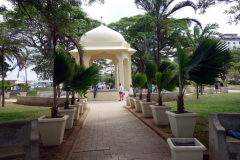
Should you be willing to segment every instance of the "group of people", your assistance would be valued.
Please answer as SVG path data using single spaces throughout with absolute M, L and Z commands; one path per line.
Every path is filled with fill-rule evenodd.
M 113 84 L 111 83 L 106 85 L 105 83 L 98 83 L 97 87 L 99 88 L 97 89 L 113 89 Z

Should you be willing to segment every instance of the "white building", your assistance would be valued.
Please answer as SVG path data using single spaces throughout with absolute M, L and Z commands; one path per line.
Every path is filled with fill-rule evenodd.
M 240 36 L 237 35 L 239 34 L 224 34 L 222 38 L 221 39 L 227 42 L 227 43 L 229 47 L 227 48 L 232 49 L 233 49 L 234 46 L 238 48 L 240 48 Z

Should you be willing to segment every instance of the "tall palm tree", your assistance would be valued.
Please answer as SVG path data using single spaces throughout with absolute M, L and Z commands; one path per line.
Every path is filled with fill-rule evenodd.
M 177 104 L 178 109 L 178 113 L 184 113 L 184 101 L 183 96 L 184 96 L 186 80 L 190 80 L 200 84 L 212 84 L 216 81 L 215 80 L 221 73 L 225 73 L 225 70 L 221 69 L 225 66 L 229 63 L 230 63 L 232 57 L 227 45 L 225 42 L 219 40 L 204 38 L 200 43 L 192 55 L 186 54 L 186 50 L 182 49 L 180 43 L 177 44 L 177 55 L 179 66 L 179 92 Z
M 31 66 L 33 64 L 32 61 L 31 56 L 30 58 L 31 52 L 26 49 L 25 48 L 25 52 L 21 52 L 22 56 L 22 58 L 23 66 L 25 70 L 26 84 L 27 86 L 27 68 Z
M 2 107 L 6 106 L 5 105 L 5 100 L 4 94 L 5 90 L 4 83 L 4 65 L 5 59 L 6 57 L 9 61 L 13 62 L 12 60 L 16 59 L 17 61 L 17 62 L 13 67 L 13 69 L 18 66 L 20 72 L 23 68 L 22 57 L 19 51 L 19 47 L 21 47 L 22 43 L 18 36 L 18 31 L 16 30 L 11 29 L 11 28 L 5 25 L 7 25 L 6 23 L 2 23 L 1 25 L 0 23 L 0 47 L 2 70 Z
M 193 52 L 204 38 L 208 37 L 211 38 L 211 36 L 218 35 L 218 36 L 221 35 L 218 31 L 217 33 L 217 28 L 219 28 L 219 25 L 217 23 L 209 24 L 211 23 L 207 24 L 202 30 L 197 24 L 194 26 L 193 33 L 192 35 L 191 32 L 189 29 L 184 29 L 187 36 L 189 40 L 190 44 L 191 47 L 188 49 L 186 50 L 190 50 L 188 51 Z
M 157 57 L 155 57 L 155 61 L 158 67 L 160 64 L 160 60 L 161 56 L 160 49 L 160 37 L 162 34 L 166 34 L 166 27 L 167 29 L 169 25 L 168 17 L 169 19 L 171 15 L 177 11 L 185 7 L 190 7 L 194 9 L 195 11 L 197 10 L 197 6 L 191 1 L 183 1 L 178 3 L 172 8 L 170 8 L 170 5 L 175 1 L 173 0 L 135 0 L 135 5 L 136 3 L 137 8 L 146 11 L 151 16 L 153 23 L 156 28 L 157 44 Z M 193 21 L 200 25 L 201 26 L 200 22 L 199 22 L 195 19 L 183 18 L 185 19 L 177 19 L 180 20 L 188 20 Z M 161 31 L 164 30 L 165 30 L 165 31 Z

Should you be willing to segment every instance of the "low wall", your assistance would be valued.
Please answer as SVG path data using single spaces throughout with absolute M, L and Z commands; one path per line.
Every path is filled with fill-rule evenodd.
M 17 102 L 15 103 L 20 104 L 26 105 L 39 106 L 47 106 L 52 107 L 53 105 L 53 98 L 51 97 L 44 97 L 28 96 L 17 96 Z M 61 97 L 59 98 L 58 99 L 58 105 L 59 107 L 63 106 L 65 101 L 66 101 L 66 98 L 65 97 Z M 69 98 L 69 102 L 70 104 L 70 100 Z
M 40 91 L 42 92 L 37 92 L 37 97 L 53 97 L 53 91 Z M 66 96 L 66 92 L 64 91 L 62 91 L 60 96 Z
M 53 89 L 53 87 L 36 87 L 36 90 L 40 90 Z
M 89 93 L 89 90 L 86 96 L 88 97 L 88 99 L 87 97 L 88 101 L 116 101 L 120 99 L 118 90 L 114 89 L 104 89 L 106 90 L 102 89 L 104 90 L 98 90 L 96 97 L 95 99 L 94 97 L 92 89 Z M 124 91 L 125 94 L 124 99 L 125 101 L 126 97 L 128 97 L 128 91 Z

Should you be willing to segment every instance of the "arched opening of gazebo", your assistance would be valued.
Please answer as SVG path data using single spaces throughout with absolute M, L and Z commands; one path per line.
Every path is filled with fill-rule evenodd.
M 112 60 L 112 61 L 114 65 L 115 83 L 115 87 L 117 87 L 119 82 L 120 83 L 122 84 L 125 90 L 127 90 L 132 81 L 131 76 L 131 55 L 135 53 L 137 51 L 131 48 L 130 49 L 130 44 L 127 43 L 124 38 L 121 34 L 113 30 L 102 25 L 88 32 L 81 37 L 80 42 L 80 43 L 83 47 L 83 62 L 86 67 L 88 67 L 92 65 L 94 60 L 103 59 L 101 58 L 106 59 Z M 74 56 L 77 63 L 79 63 L 79 54 L 76 48 L 73 50 L 69 52 Z

